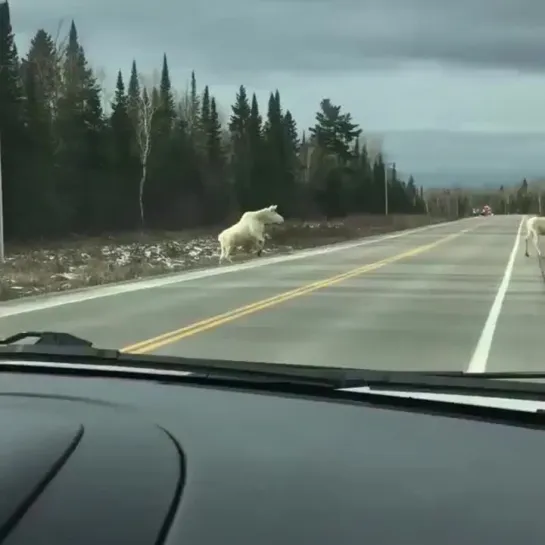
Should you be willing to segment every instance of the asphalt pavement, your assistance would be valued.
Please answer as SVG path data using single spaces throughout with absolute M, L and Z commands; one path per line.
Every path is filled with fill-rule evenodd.
M 82 336 L 101 346 L 135 351 L 173 355 L 324 366 L 328 365 L 403 370 L 545 370 L 545 286 L 535 254 L 529 259 L 524 257 L 524 233 L 517 238 L 522 216 L 496 216 L 467 219 L 393 237 L 368 239 L 358 246 L 282 262 L 278 260 L 255 268 L 245 268 L 206 277 L 189 276 L 165 285 L 112 295 L 0 317 L 0 337 L 22 330 L 62 330 Z M 20 302 L 3 307 L 9 310 L 26 303 Z

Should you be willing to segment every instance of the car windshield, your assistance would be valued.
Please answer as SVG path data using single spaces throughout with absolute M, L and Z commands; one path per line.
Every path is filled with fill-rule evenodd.
M 543 213 L 545 122 L 541 117 L 545 87 L 543 45 L 534 32 L 536 20 L 545 20 L 545 7 L 519 10 L 485 3 L 408 1 L 317 2 L 289 0 L 233 0 L 227 3 L 166 2 L 159 11 L 138 0 L 57 1 L 41 5 L 33 0 L 0 0 L 0 338 L 27 330 L 67 331 L 99 346 L 139 354 L 396 371 L 543 371 L 545 295 L 540 236 L 545 233 Z

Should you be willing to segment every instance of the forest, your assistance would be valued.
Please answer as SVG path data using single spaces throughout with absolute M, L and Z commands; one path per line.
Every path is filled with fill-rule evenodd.
M 190 227 L 221 224 L 243 211 L 276 203 L 286 218 L 322 217 L 337 218 L 356 213 L 385 213 L 385 184 L 388 180 L 388 213 L 425 213 L 422 190 L 411 177 L 401 180 L 393 163 L 387 163 L 380 153 L 369 154 L 361 128 L 347 111 L 327 97 L 320 101 L 314 127 L 298 128 L 292 112 L 283 108 L 280 89 L 271 91 L 266 112 L 259 112 L 258 100 L 241 85 L 229 111 L 222 116 L 211 88 L 198 85 L 196 74 L 191 72 L 188 91 L 181 94 L 172 89 L 166 53 L 156 83 L 138 72 L 137 60 L 117 74 L 117 84 L 107 109 L 104 104 L 104 92 L 80 42 L 74 21 L 64 40 L 38 29 L 25 56 L 18 55 L 7 3 L 1 3 L 0 16 L 0 116 L 5 234 L 7 239 L 31 239 L 37 236 L 58 238 L 68 234 L 93 234 L 149 228 L 178 230 Z

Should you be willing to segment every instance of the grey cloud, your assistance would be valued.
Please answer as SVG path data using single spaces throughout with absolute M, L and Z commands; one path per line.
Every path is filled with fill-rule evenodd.
M 172 64 L 180 59 L 218 73 L 235 71 L 262 72 L 340 72 L 390 68 L 408 60 L 430 60 L 479 67 L 513 68 L 523 71 L 543 71 L 545 67 L 545 2 L 541 0 L 240 0 L 191 1 L 161 0 L 156 13 L 149 13 L 149 4 L 132 0 L 97 0 L 84 4 L 71 0 L 56 0 L 48 5 L 42 18 L 34 0 L 17 0 L 13 7 L 24 30 L 44 24 L 51 26 L 55 17 L 75 17 L 78 26 L 95 40 L 106 40 L 110 46 L 116 38 L 134 49 L 148 47 L 165 50 Z

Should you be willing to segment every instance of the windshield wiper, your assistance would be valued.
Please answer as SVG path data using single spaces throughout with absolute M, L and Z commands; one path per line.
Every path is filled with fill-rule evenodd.
M 163 372 L 166 379 L 169 375 L 180 375 L 180 371 L 187 375 L 218 379 L 224 379 L 267 384 L 291 384 L 303 386 L 321 387 L 331 389 L 340 388 L 345 384 L 343 376 L 336 368 L 332 369 L 333 374 L 324 374 L 320 368 L 277 364 L 204 359 L 169 356 L 130 354 L 114 349 L 95 348 L 91 341 L 63 332 L 47 332 L 29 331 L 19 333 L 0 340 L 0 368 L 18 361 L 33 362 L 38 366 L 40 362 L 66 364 L 82 369 L 90 364 L 97 368 L 117 368 L 126 371 L 130 369 L 144 371 Z M 20 342 L 35 339 L 35 343 Z
M 243 382 L 247 384 L 285 385 L 317 387 L 332 390 L 368 388 L 372 390 L 388 390 L 497 396 L 513 395 L 517 397 L 530 396 L 541 399 L 545 394 L 545 384 L 493 379 L 545 378 L 545 373 L 486 373 L 407 371 L 385 371 L 366 369 L 310 366 L 255 362 L 249 362 L 124 353 L 114 349 L 95 348 L 92 342 L 67 333 L 30 331 L 16 334 L 0 341 L 0 370 L 19 361 L 39 367 L 40 362 L 68 365 L 81 370 L 92 365 L 97 372 L 101 368 L 110 372 L 116 368 L 121 372 L 138 371 L 143 374 L 151 370 L 156 374 L 164 374 L 165 379 L 180 374 L 203 378 Z M 16 344 L 32 338 L 38 339 L 34 344 Z
M 429 372 L 428 374 L 441 377 L 463 377 L 465 378 L 470 377 L 478 379 L 495 379 L 499 380 L 504 379 L 545 379 L 545 372 L 535 371 L 520 371 L 482 372 L 451 371 L 439 371 L 437 372 Z

